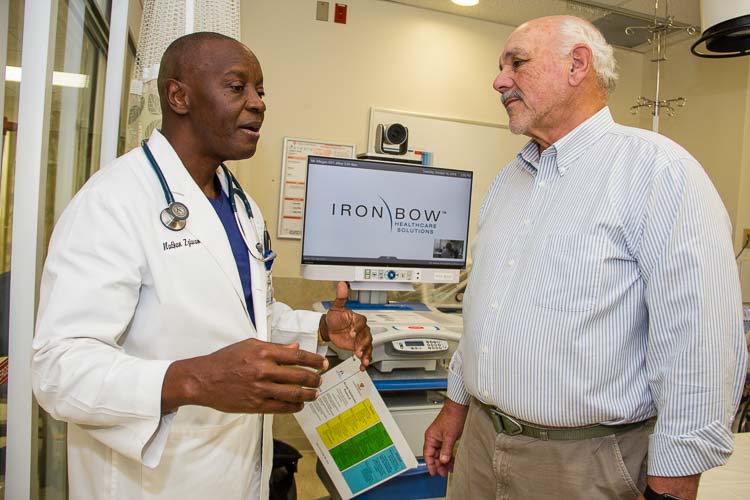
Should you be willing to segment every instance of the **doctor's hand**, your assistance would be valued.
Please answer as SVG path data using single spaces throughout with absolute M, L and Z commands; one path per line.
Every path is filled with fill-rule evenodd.
M 469 407 L 456 403 L 451 400 L 446 399 L 443 407 L 437 417 L 425 432 L 424 439 L 423 454 L 430 476 L 436 473 L 445 478 L 453 469 L 454 462 L 453 451 L 454 445 L 462 433 Z
M 337 346 L 354 352 L 355 356 L 361 360 L 360 370 L 364 371 L 371 361 L 372 349 L 372 336 L 364 316 L 345 308 L 348 295 L 348 288 L 345 282 L 338 282 L 337 287 L 337 295 L 328 312 L 321 317 L 319 325 L 320 335 L 324 341 L 332 343 Z
M 274 344 L 251 338 L 231 345 L 208 355 L 173 362 L 167 370 L 162 387 L 162 415 L 185 405 L 199 405 L 230 413 L 293 413 L 301 410 L 305 402 L 316 400 L 321 380 L 319 374 L 302 367 L 323 370 L 328 369 L 328 361 L 322 356 L 300 349 L 298 344 Z

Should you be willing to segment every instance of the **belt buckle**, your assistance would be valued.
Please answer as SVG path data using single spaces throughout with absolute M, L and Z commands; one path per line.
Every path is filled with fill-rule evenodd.
M 512 417 L 502 413 L 497 410 L 493 408 L 492 410 L 498 417 L 500 421 L 500 426 L 503 432 L 504 433 L 510 436 L 514 436 L 522 434 L 524 428 L 522 424 Z M 506 420 L 512 424 L 517 428 L 514 429 L 509 429 L 506 425 Z

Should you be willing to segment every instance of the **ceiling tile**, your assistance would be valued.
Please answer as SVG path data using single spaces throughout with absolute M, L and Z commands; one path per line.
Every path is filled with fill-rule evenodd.
M 547 15 L 566 14 L 577 15 L 595 23 L 602 24 L 601 28 L 612 27 L 617 23 L 609 23 L 601 19 L 614 11 L 620 14 L 631 15 L 635 14 L 645 20 L 633 20 L 638 25 L 648 25 L 648 19 L 653 19 L 656 0 L 480 0 L 478 5 L 471 7 L 464 7 L 453 4 L 450 0 L 381 0 L 417 7 L 513 26 L 517 26 L 528 20 Z M 671 14 L 677 23 L 698 25 L 700 20 L 699 9 L 699 0 L 672 0 L 669 5 Z M 663 18 L 666 0 L 658 0 L 659 10 Z M 608 36 L 611 43 L 621 46 L 633 46 L 629 43 L 622 45 Z M 648 44 L 640 44 L 637 49 L 643 51 L 648 50 Z M 669 37 L 679 37 L 675 34 Z

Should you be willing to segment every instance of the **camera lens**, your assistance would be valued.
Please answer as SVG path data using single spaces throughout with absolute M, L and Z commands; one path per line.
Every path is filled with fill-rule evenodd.
M 407 138 L 407 129 L 402 125 L 397 123 L 388 126 L 386 132 L 386 139 L 388 143 L 397 145 L 401 144 L 405 142 Z

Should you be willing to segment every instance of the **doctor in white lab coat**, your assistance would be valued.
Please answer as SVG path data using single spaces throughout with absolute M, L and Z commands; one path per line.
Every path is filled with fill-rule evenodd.
M 159 215 L 166 205 L 165 193 L 143 147 L 131 151 L 97 173 L 74 198 L 55 228 L 44 270 L 32 367 L 34 390 L 40 404 L 54 417 L 68 422 L 68 459 L 71 499 L 267 499 L 272 452 L 271 418 L 264 414 L 294 412 L 316 397 L 320 378 L 316 372 L 299 367 L 325 369 L 328 361 L 315 353 L 319 338 L 353 349 L 366 365 L 371 354 L 371 337 L 363 317 L 343 308 L 346 286 L 340 283 L 335 307 L 325 315 L 295 310 L 273 300 L 270 271 L 260 259 L 268 251 L 261 209 L 251 200 L 252 220 L 236 196 L 236 218 L 250 251 L 250 286 L 255 323 L 250 319 L 240 275 L 226 232 L 209 200 L 228 192 L 228 180 L 219 166 L 223 161 L 247 158 L 254 154 L 264 114 L 262 70 L 255 56 L 240 42 L 215 34 L 199 33 L 180 38 L 166 50 L 158 77 L 163 116 L 163 131 L 154 131 L 147 144 L 174 198 L 190 209 L 185 228 L 177 232 L 163 225 Z M 299 342 L 285 345 L 269 343 L 279 336 Z

